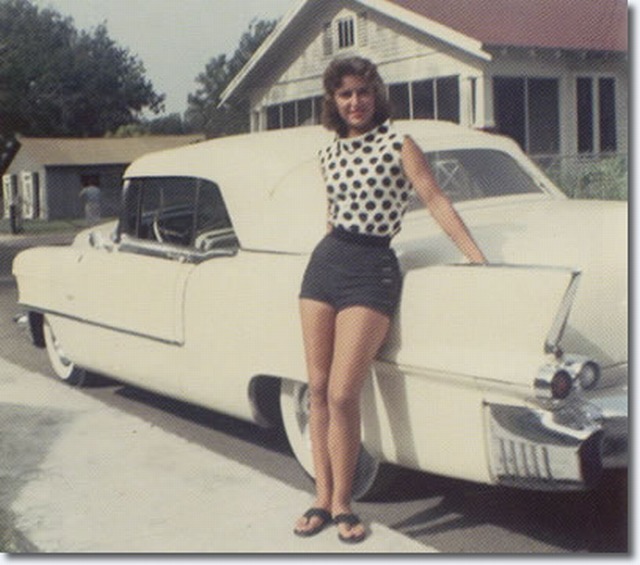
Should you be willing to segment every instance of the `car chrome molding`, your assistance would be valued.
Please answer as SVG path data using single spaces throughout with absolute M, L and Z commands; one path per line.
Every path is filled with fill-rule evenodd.
M 576 295 L 581 273 L 577 271 L 573 271 L 571 280 L 564 295 L 553 323 L 546 338 L 544 347 L 545 353 L 557 355 L 562 354 L 559 345 L 565 330 L 571 309 Z
M 140 338 L 164 344 L 179 347 L 184 346 L 184 341 L 166 339 L 155 336 L 121 328 L 107 324 L 105 324 L 54 310 L 33 306 L 23 303 L 18 303 L 22 306 L 26 308 L 31 312 L 46 315 L 50 315 L 95 327 L 134 337 Z
M 238 252 L 238 248 L 225 248 L 215 249 L 204 252 L 179 247 L 161 243 L 130 239 L 123 236 L 120 241 L 118 248 L 118 252 L 136 254 L 159 258 L 191 264 L 197 264 L 209 259 L 217 257 L 234 257 Z
M 602 447 L 604 432 L 595 415 L 582 405 L 572 406 L 553 412 L 522 406 L 487 404 L 489 461 L 491 471 L 497 483 L 508 486 L 541 490 L 577 490 L 590 487 L 600 478 L 603 468 Z
M 492 392 L 504 393 L 506 388 L 514 394 L 523 399 L 529 398 L 531 394 L 531 388 L 523 385 L 506 384 L 502 381 L 473 373 L 467 373 L 453 372 L 431 367 L 420 367 L 415 365 L 403 364 L 399 364 L 385 357 L 383 348 L 381 356 L 374 361 L 375 365 L 388 367 L 392 371 L 397 372 L 403 375 L 410 375 L 427 379 L 433 382 L 441 383 L 454 384 L 458 387 L 470 388 L 477 389 L 480 382 L 484 391 Z

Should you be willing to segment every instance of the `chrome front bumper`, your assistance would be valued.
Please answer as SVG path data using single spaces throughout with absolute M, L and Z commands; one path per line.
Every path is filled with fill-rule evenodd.
M 492 474 L 498 484 L 538 490 L 567 490 L 588 488 L 597 482 L 604 468 L 623 468 L 627 466 L 628 454 L 627 392 L 616 389 L 615 391 L 579 399 L 553 410 L 534 407 L 487 404 L 489 460 Z

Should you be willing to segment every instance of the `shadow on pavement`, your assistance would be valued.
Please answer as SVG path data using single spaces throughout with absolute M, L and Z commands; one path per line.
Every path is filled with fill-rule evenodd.
M 628 493 L 626 471 L 607 472 L 597 489 L 574 492 L 539 492 L 478 485 L 435 477 L 406 470 L 399 470 L 395 488 L 388 496 L 409 498 L 427 494 L 438 497 L 438 502 L 392 525 L 406 535 L 431 537 L 453 530 L 464 531 L 491 524 L 514 533 L 521 532 L 540 541 L 573 552 L 604 553 L 625 553 L 629 551 L 628 542 L 627 499 Z M 484 548 L 473 545 L 472 553 L 496 553 L 495 539 Z

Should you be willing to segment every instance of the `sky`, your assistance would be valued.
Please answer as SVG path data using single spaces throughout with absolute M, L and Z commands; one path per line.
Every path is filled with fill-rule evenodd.
M 120 47 L 126 48 L 144 64 L 146 71 L 146 78 L 151 81 L 156 92 L 166 94 L 166 114 L 183 113 L 187 107 L 187 95 L 197 90 L 196 78 L 205 68 L 210 59 L 221 54 L 233 54 L 243 33 L 248 30 L 252 19 L 279 19 L 298 4 L 298 0 L 31 0 L 39 8 L 50 8 L 65 16 L 72 16 L 76 28 L 80 30 L 91 30 L 102 23 L 106 23 L 109 35 Z
M 120 46 L 128 49 L 142 61 L 146 69 L 146 76 L 153 84 L 155 91 L 166 95 L 166 113 L 183 113 L 187 107 L 187 95 L 197 90 L 196 78 L 204 69 L 210 59 L 224 53 L 230 55 L 234 52 L 243 33 L 248 30 L 250 22 L 254 19 L 279 19 L 298 4 L 300 0 L 30 0 L 41 8 L 50 7 L 65 16 L 73 17 L 77 29 L 90 30 L 105 21 L 110 37 Z M 629 4 L 635 13 L 640 0 L 629 0 Z

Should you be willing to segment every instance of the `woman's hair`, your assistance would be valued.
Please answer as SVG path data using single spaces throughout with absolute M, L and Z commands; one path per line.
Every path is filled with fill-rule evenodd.
M 322 110 L 322 123 L 328 129 L 336 132 L 342 137 L 347 136 L 347 126 L 339 115 L 334 98 L 334 93 L 341 87 L 344 76 L 355 76 L 363 78 L 373 89 L 375 104 L 373 120 L 375 126 L 382 124 L 390 117 L 390 106 L 387 98 L 385 86 L 374 63 L 362 57 L 351 57 L 333 60 L 324 72 L 323 81 L 325 91 Z

